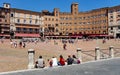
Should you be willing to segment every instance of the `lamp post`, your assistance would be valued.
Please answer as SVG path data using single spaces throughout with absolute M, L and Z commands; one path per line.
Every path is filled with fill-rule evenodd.
M 10 38 L 11 40 L 14 36 L 14 31 L 12 30 L 10 30 Z
M 2 31 L 1 33 L 2 35 L 2 39 L 4 36 L 4 31 Z

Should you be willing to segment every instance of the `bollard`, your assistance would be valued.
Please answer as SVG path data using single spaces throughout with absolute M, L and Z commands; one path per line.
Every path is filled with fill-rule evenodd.
M 111 46 L 109 48 L 109 54 L 110 58 L 114 58 L 114 48 L 115 47 Z
M 82 56 L 81 53 L 82 55 L 81 50 L 82 52 L 81 48 L 77 48 L 77 56 L 81 63 L 82 63 Z
M 99 60 L 100 58 L 100 51 L 99 47 L 96 47 L 95 50 L 95 60 Z
M 34 49 L 29 49 L 28 52 L 28 69 L 33 69 L 34 67 L 34 56 L 35 52 Z

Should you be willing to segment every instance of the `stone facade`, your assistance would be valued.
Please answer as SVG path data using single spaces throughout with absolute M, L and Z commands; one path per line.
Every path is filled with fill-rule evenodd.
M 10 24 L 10 16 L 9 18 L 10 14 L 10 10 L 8 5 L 8 7 L 6 6 L 2 7 L 0 7 L 0 36 L 8 36 L 9 32 Z
M 120 37 L 120 6 L 117 6 L 109 8 L 108 12 L 108 16 L 109 30 L 109 35 L 111 35 L 115 37 Z
M 34 34 L 40 35 L 38 34 L 42 33 L 47 36 L 54 36 L 52 35 L 61 36 L 89 36 L 94 35 L 92 36 L 108 35 L 108 34 L 112 36 L 114 35 L 115 37 L 118 36 L 119 36 L 119 32 L 120 26 L 119 28 L 120 23 L 119 22 L 120 16 L 119 9 L 120 11 L 120 6 L 111 7 L 95 9 L 90 11 L 83 12 L 79 12 L 78 3 L 72 3 L 71 6 L 71 12 L 60 12 L 59 8 L 55 8 L 52 13 L 46 10 L 41 11 L 43 12 L 38 12 L 26 10 L 13 8 L 10 8 L 10 4 L 5 3 L 1 9 L 0 14 L 1 15 L 1 13 L 5 13 L 6 9 L 8 12 L 6 12 L 6 13 L 8 17 L 4 17 L 8 20 L 4 24 L 2 19 L 6 20 L 1 16 L 0 20 L 0 24 L 1 28 L 0 29 L 1 33 L 7 32 L 4 30 L 10 31 L 14 31 L 16 36 L 19 34 L 20 34 L 22 35 L 20 36 L 17 37 L 25 37 L 21 34 Z M 6 28 L 1 26 L 7 26 L 8 24 L 8 29 L 4 29 Z M 109 27 L 109 31 L 108 29 Z M 37 37 L 39 37 L 38 35 Z M 5 24 L 7 25 L 4 25 Z

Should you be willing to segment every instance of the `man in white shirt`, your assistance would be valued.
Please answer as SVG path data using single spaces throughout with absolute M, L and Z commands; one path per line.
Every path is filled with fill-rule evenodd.
M 54 57 L 51 59 L 52 63 L 52 67 L 58 66 L 58 63 L 57 58 Z
M 45 63 L 43 58 L 41 57 L 43 56 L 39 56 L 38 63 L 38 68 L 44 68 L 45 67 Z

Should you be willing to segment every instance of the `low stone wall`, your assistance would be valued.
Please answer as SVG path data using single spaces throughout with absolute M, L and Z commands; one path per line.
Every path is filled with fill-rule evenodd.
M 120 58 L 110 58 L 112 59 L 107 59 L 103 60 L 93 61 L 85 63 L 80 64 L 78 65 L 74 65 L 59 67 L 46 68 L 42 69 L 33 69 L 18 71 L 10 72 L 0 73 L 0 75 L 120 75 L 120 68 L 119 70 L 120 64 Z

